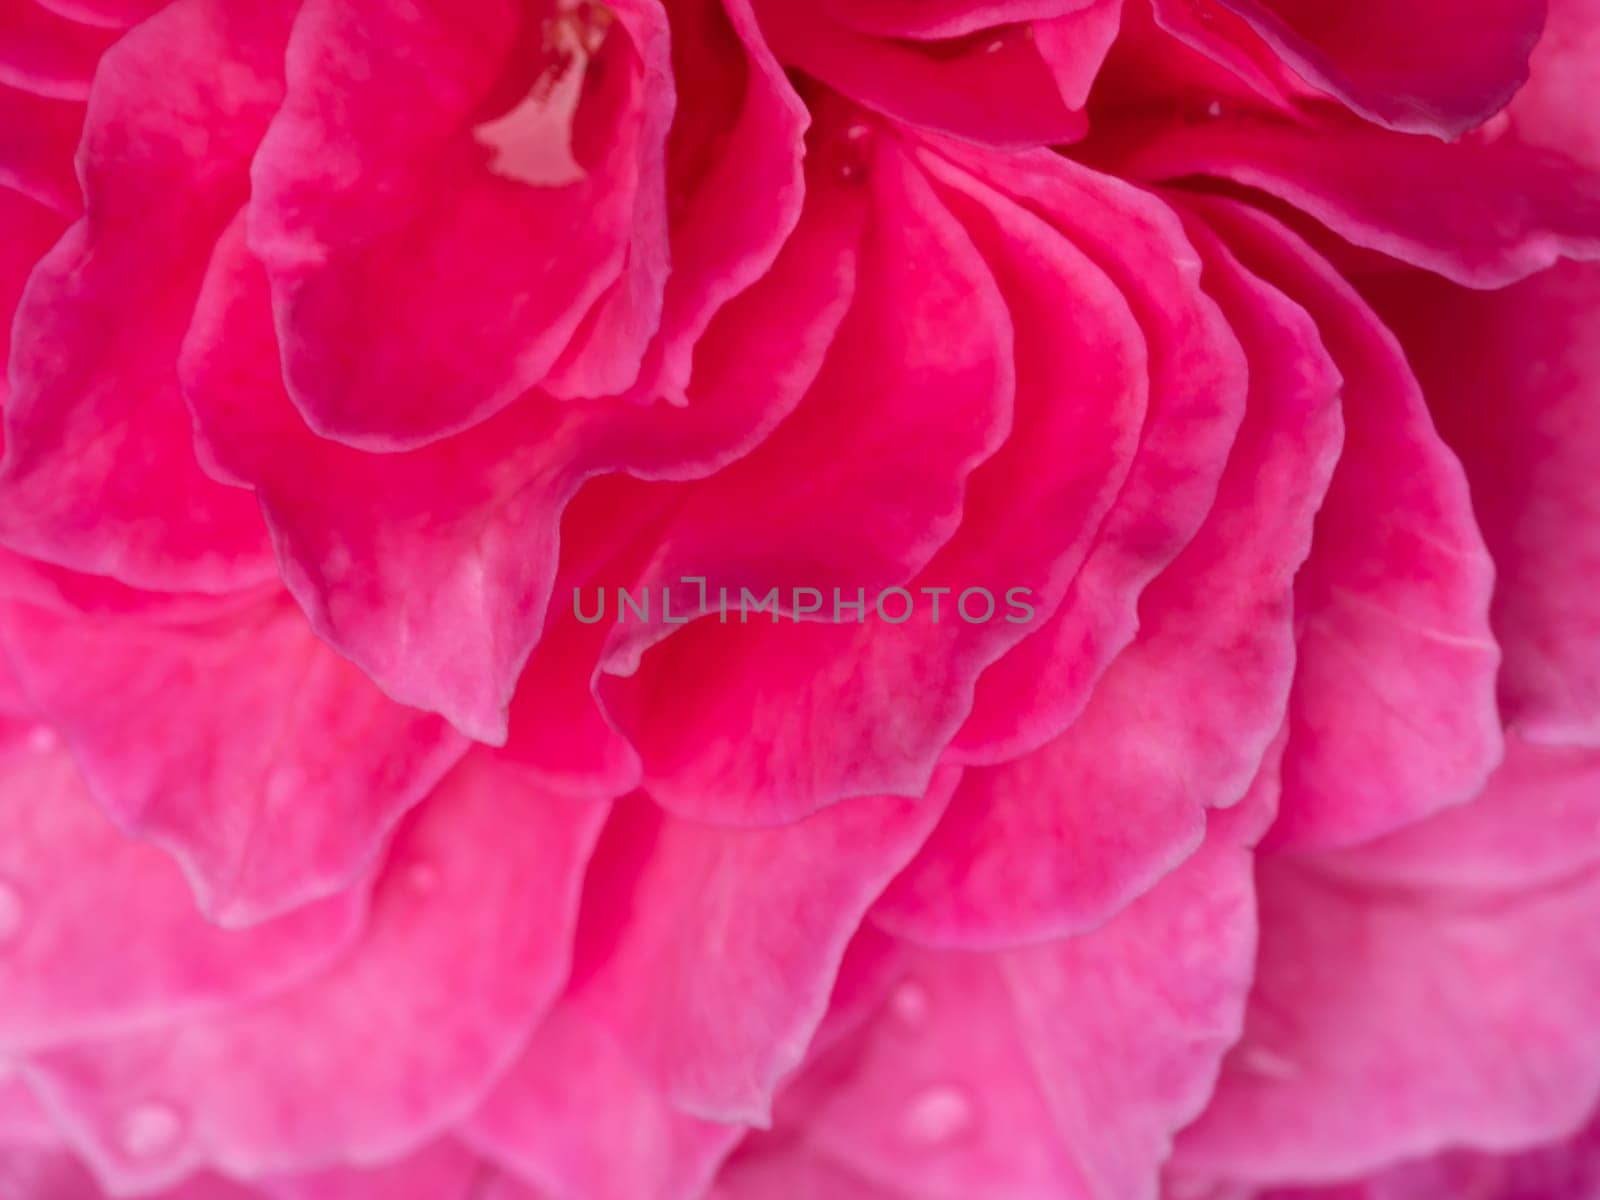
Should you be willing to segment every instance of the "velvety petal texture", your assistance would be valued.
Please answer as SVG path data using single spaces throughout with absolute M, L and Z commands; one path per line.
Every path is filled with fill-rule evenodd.
M 1600 0 L 0 0 L 0 1199 L 69 1200 L 1595 1200 L 1600 1145 Z

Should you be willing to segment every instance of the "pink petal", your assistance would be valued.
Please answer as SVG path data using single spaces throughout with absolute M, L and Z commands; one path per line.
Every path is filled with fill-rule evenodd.
M 1528 76 L 1527 60 L 1543 28 L 1547 0 L 1472 0 L 1468 3 L 1434 0 L 1397 5 L 1371 0 L 1348 0 L 1335 6 L 1315 0 L 1217 0 L 1218 5 L 1237 13 L 1310 84 L 1339 98 L 1359 114 L 1398 130 L 1454 138 L 1483 123 L 1502 108 Z
M 845 948 L 868 906 L 913 853 L 942 809 L 956 778 L 946 771 L 923 800 L 858 799 L 779 830 L 732 831 L 685 822 L 666 815 L 639 797 L 618 810 L 588 881 L 572 1001 L 614 1031 L 647 1078 L 681 1112 L 706 1119 L 763 1123 L 772 1091 L 781 1077 L 798 1064 L 825 1009 Z
M 161 1032 L 61 1049 L 31 1059 L 28 1069 L 61 1126 L 107 1184 L 122 1189 L 158 1187 L 203 1163 L 250 1176 L 304 1170 L 333 1161 L 365 1163 L 407 1153 L 472 1108 L 517 1053 L 529 1029 L 554 996 L 565 974 L 580 878 L 605 807 L 556 799 L 528 788 L 515 771 L 477 754 L 458 767 L 402 830 L 377 893 L 365 939 L 330 972 L 273 1000 Z
M 696 488 L 677 511 L 639 585 L 655 593 L 687 576 L 704 577 L 709 607 L 716 612 L 718 588 L 761 595 L 778 587 L 788 608 L 791 588 L 801 583 L 875 595 L 916 575 L 955 534 L 963 515 L 968 476 L 998 449 L 1009 425 L 1014 392 L 1013 328 L 989 267 L 915 161 L 886 136 L 869 153 L 873 211 L 864 235 L 858 302 L 841 330 L 817 381 L 794 416 L 753 453 Z M 651 796 L 680 815 L 744 825 L 794 819 L 848 795 L 917 794 L 926 786 L 940 748 L 935 728 L 914 747 L 918 722 L 894 729 L 859 701 L 849 722 L 833 704 L 853 679 L 880 673 L 874 658 L 906 654 L 893 635 L 873 646 L 874 627 L 788 620 L 780 626 L 708 618 L 674 633 L 658 616 L 654 627 L 619 623 L 608 651 L 607 670 L 632 677 L 606 690 L 608 705 L 641 755 Z M 633 666 L 642 646 L 669 633 L 636 671 Z M 754 727 L 760 734 L 730 742 L 721 731 Z M 693 606 L 697 589 L 679 584 L 678 603 Z M 930 396 L 937 396 L 938 425 L 929 425 Z M 923 664 L 886 667 L 916 677 Z M 670 686 L 672 703 L 654 699 Z
M 660 326 L 633 392 L 644 400 L 659 395 L 681 401 L 689 381 L 696 343 L 721 307 L 760 279 L 769 269 L 798 220 L 804 199 L 804 137 L 811 116 L 766 44 L 747 0 L 676 0 L 667 7 L 673 26 L 674 78 L 682 93 L 667 148 L 667 197 L 670 206 L 673 271 L 667 281 Z
M 281 596 L 242 602 L 188 624 L 146 622 L 123 614 L 85 615 L 18 604 L 4 606 L 0 640 L 20 683 L 42 716 L 59 730 L 82 767 L 93 795 L 123 832 L 168 848 L 181 862 L 210 917 L 229 925 L 251 924 L 349 886 L 371 871 L 382 842 L 402 815 L 426 795 L 464 752 L 467 743 L 441 720 L 401 707 L 384 697 L 358 670 L 312 634 L 301 612 Z
M 628 1046 L 570 1001 L 557 1004 L 521 1056 L 462 1132 L 476 1149 L 527 1181 L 537 1192 L 595 1200 L 686 1200 L 703 1195 L 711 1176 L 743 1131 L 742 1127 L 700 1121 L 673 1110 L 655 1082 L 631 1060 Z
M 1199 211 L 1250 268 L 1307 307 L 1344 379 L 1345 445 L 1317 523 L 1313 553 L 1295 586 L 1299 652 L 1285 765 L 1283 813 L 1267 844 L 1298 848 L 1351 844 L 1389 831 L 1474 795 L 1501 755 L 1501 737 L 1493 690 L 1499 655 L 1486 621 L 1493 571 L 1473 515 L 1461 466 L 1435 432 L 1418 387 L 1392 334 L 1335 271 L 1280 225 L 1230 201 L 1197 203 Z
M 1094 0 L 822 0 L 820 7 L 832 20 L 861 32 L 913 40 L 928 40 L 953 38 L 1001 26 L 1046 20 L 1071 14 L 1093 6 Z
M 1264 1182 L 1340 1178 L 1455 1144 L 1503 1151 L 1562 1136 L 1600 1100 L 1600 1032 L 1593 1019 L 1600 1001 L 1600 938 L 1593 918 L 1600 892 L 1592 837 L 1580 868 L 1550 877 L 1530 855 L 1529 888 L 1507 889 L 1492 863 L 1518 851 L 1488 847 L 1522 813 L 1560 801 L 1548 775 L 1515 761 L 1474 803 L 1400 835 L 1400 841 L 1318 857 L 1267 860 L 1258 871 L 1263 931 L 1255 986 L 1243 1040 L 1230 1056 L 1211 1107 L 1180 1139 L 1178 1163 L 1186 1169 Z M 1560 789 L 1594 788 L 1593 755 L 1583 776 Z M 1435 830 L 1441 835 L 1428 871 L 1423 841 Z M 1454 870 L 1456 850 L 1468 854 L 1460 873 Z
M 1500 287 L 1548 267 L 1560 257 L 1600 258 L 1600 185 L 1592 173 L 1566 157 L 1539 150 L 1492 126 L 1456 144 L 1383 130 L 1354 121 L 1287 119 L 1223 107 L 1218 116 L 1202 121 L 1152 126 L 1160 131 L 1146 139 L 1125 125 L 1109 126 L 1105 146 L 1116 155 L 1118 171 L 1157 181 L 1203 174 L 1264 191 L 1313 217 L 1343 238 L 1474 287 Z
M 900 121 L 984 143 L 1016 147 L 1076 141 L 1087 127 L 1081 110 L 1086 81 L 1094 75 L 1115 33 L 1115 5 L 1102 4 L 1054 18 L 1050 49 L 1035 43 L 1031 24 L 1002 24 L 928 42 L 864 33 L 850 27 L 851 17 L 835 19 L 824 6 L 797 6 L 778 0 L 757 0 L 756 9 L 779 58 L 861 104 Z
M 1251 366 L 1249 403 L 1213 507 L 1196 537 L 1140 598 L 1138 635 L 1099 681 L 1084 712 L 1063 735 L 1019 761 L 967 771 L 946 816 L 910 868 L 895 881 L 874 914 L 880 926 L 930 945 L 986 948 L 1072 934 L 1099 924 L 1188 856 L 1200 840 L 1208 808 L 1227 807 L 1243 795 L 1283 720 L 1295 659 L 1292 613 L 1293 579 L 1310 548 L 1312 520 L 1323 498 L 1342 437 L 1336 401 L 1339 379 L 1308 314 L 1281 293 L 1248 274 L 1203 230 L 1195 231 L 1207 263 L 1203 281 L 1241 340 Z
M 575 153 L 586 174 L 565 184 L 530 181 L 495 156 L 501 119 L 561 65 L 543 47 L 555 6 L 521 12 L 507 0 L 463 10 L 435 2 L 402 12 L 384 4 L 308 0 L 298 16 L 289 49 L 289 91 L 254 164 L 248 237 L 267 266 L 289 393 L 313 430 L 349 444 L 382 451 L 413 448 L 482 422 L 546 377 L 576 337 L 587 347 L 563 371 L 573 383 L 608 357 L 626 370 L 605 392 L 631 383 L 659 314 L 665 271 L 664 141 L 674 104 L 663 15 L 655 5 L 613 5 L 616 20 L 587 66 L 587 94 L 571 119 Z
M 86 99 L 97 60 L 117 36 L 114 32 L 59 16 L 32 0 L 0 0 L 0 81 L 35 94 L 73 100 Z
M 258 1185 L 263 1196 L 275 1200 L 391 1200 L 413 1196 L 430 1200 L 476 1200 L 485 1170 L 481 1161 L 458 1141 L 442 1139 L 400 1159 L 372 1167 L 344 1166 L 303 1175 L 263 1180 Z
M 0 1045 L 8 1053 L 90 1037 L 125 1033 L 268 996 L 324 968 L 358 936 L 366 900 L 359 892 L 339 896 L 241 933 L 211 926 L 195 909 L 189 887 L 165 853 L 124 839 L 91 802 L 74 767 L 48 728 L 39 725 L 18 745 L 0 753 L 0 1005 Z
M 443 714 L 467 734 L 487 743 L 505 741 L 507 704 L 542 628 L 555 567 L 559 517 L 573 494 L 591 476 L 624 469 L 662 479 L 706 475 L 766 434 L 811 382 L 853 289 L 853 227 L 822 192 L 815 208 L 766 279 L 721 311 L 700 345 L 690 405 L 641 407 L 628 402 L 558 403 L 531 396 L 480 427 L 440 444 L 404 454 L 369 455 L 321 440 L 306 430 L 282 393 L 263 274 L 247 253 L 237 224 L 218 248 L 184 357 L 185 382 L 214 470 L 255 487 L 276 540 L 284 577 L 317 630 L 399 701 Z
M 215 0 L 180 0 L 121 41 L 101 62 L 85 135 L 87 213 L 37 268 L 19 307 L 13 334 L 6 456 L 0 471 L 0 539 L 35 557 L 152 588 L 222 590 L 270 578 L 271 562 L 258 511 L 249 497 L 220 487 L 202 473 L 194 458 L 189 419 L 177 390 L 174 361 L 211 243 L 243 198 L 248 157 L 280 93 L 278 74 L 285 18 L 276 3 L 242 8 Z
M 1150 403 L 1136 457 L 1096 544 L 1060 607 L 1012 652 L 988 669 L 979 682 L 974 709 L 952 745 L 957 762 L 999 763 L 1036 749 L 1060 733 L 1081 710 L 1098 675 L 1135 633 L 1139 593 L 1191 540 L 1210 506 L 1245 405 L 1246 367 L 1242 351 L 1213 300 L 1199 289 L 1200 262 L 1168 205 L 1122 183 L 1049 154 L 983 159 L 950 143 L 948 155 L 993 179 L 994 185 L 1057 228 L 1118 285 L 1143 330 L 1149 351 Z
M 911 956 L 907 974 L 869 1026 L 822 1054 L 780 1101 L 774 1134 L 753 1139 L 729 1167 L 734 1175 L 767 1154 L 786 1163 L 815 1154 L 859 1181 L 902 1196 L 1000 1196 L 1057 1200 L 1155 1197 L 1156 1176 L 1172 1133 L 1203 1105 L 1221 1056 L 1238 1031 L 1254 945 L 1249 846 L 1271 816 L 1271 775 L 1246 806 L 1219 818 L 1204 850 L 1112 922 L 1092 933 L 997 955 L 921 952 Z
M 1509 723 L 1533 740 L 1600 742 L 1600 609 L 1595 600 L 1600 583 L 1600 424 L 1593 401 L 1600 386 L 1600 267 L 1563 264 L 1510 289 L 1491 293 L 1473 292 L 1418 277 L 1389 275 L 1371 281 L 1376 301 L 1401 338 L 1446 440 L 1464 460 L 1478 521 L 1498 570 L 1492 624 L 1506 657 L 1500 680 L 1500 704 Z
M 7 131 L 6 139 L 0 143 L 0 184 L 66 217 L 76 217 L 82 209 L 82 198 L 72 159 L 84 123 L 85 107 L 80 100 L 49 97 L 8 84 L 0 76 L 0 123 Z

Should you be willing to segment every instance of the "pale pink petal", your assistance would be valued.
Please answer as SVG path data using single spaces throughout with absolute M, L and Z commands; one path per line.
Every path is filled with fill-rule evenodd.
M 163 852 L 125 839 L 96 808 L 57 738 L 45 726 L 35 726 L 14 746 L 0 752 L 0 1030 L 0 1049 L 6 1054 L 96 1036 L 125 1033 L 249 1001 L 277 992 L 326 967 L 359 934 L 366 898 L 356 891 L 306 908 L 243 933 L 218 929 L 199 915 L 182 874 Z
M 371 1163 L 409 1152 L 472 1108 L 512 1059 L 565 977 L 581 876 L 605 806 L 561 800 L 529 788 L 516 771 L 480 754 L 469 757 L 405 825 L 394 845 L 363 941 L 328 973 L 271 1001 L 156 1033 L 65 1048 L 32 1058 L 26 1070 L 60 1125 L 100 1176 L 116 1188 L 157 1187 L 204 1163 L 249 1176 L 312 1169 L 330 1162 Z
M 717 1167 L 744 1131 L 743 1126 L 703 1122 L 674 1110 L 655 1081 L 632 1060 L 631 1047 L 569 1000 L 557 1004 L 518 1061 L 461 1131 L 468 1143 L 543 1194 L 589 1200 L 685 1200 L 702 1195 Z
M 310 631 L 303 614 L 281 593 L 263 600 L 241 601 L 192 623 L 146 621 L 124 614 L 82 614 L 21 604 L 0 606 L 0 641 L 19 683 L 42 717 L 58 730 L 81 765 L 92 793 L 122 832 L 170 849 L 188 874 L 208 915 L 226 925 L 250 924 L 342 889 L 369 873 L 391 828 L 458 760 L 468 744 L 441 719 L 399 706 Z
M 997 955 L 923 951 L 909 956 L 906 974 L 870 1024 L 823 1053 L 780 1101 L 774 1133 L 752 1138 L 733 1165 L 771 1155 L 784 1163 L 817 1155 L 887 1195 L 957 1197 L 989 1195 L 1046 1200 L 1151 1200 L 1170 1136 L 1203 1105 L 1222 1055 L 1238 1031 L 1256 938 L 1248 848 L 1271 817 L 1272 786 L 1270 773 L 1248 803 L 1219 818 L 1204 850 L 1120 916 L 1096 932 Z
M 1186 1169 L 1269 1183 L 1344 1177 L 1455 1144 L 1502 1152 L 1559 1136 L 1580 1122 L 1600 1098 L 1600 928 L 1592 918 L 1600 901 L 1599 853 L 1591 835 L 1582 866 L 1509 893 L 1489 865 L 1515 848 L 1485 853 L 1514 815 L 1559 799 L 1548 778 L 1515 761 L 1478 801 L 1401 835 L 1402 842 L 1314 857 L 1268 859 L 1258 869 L 1263 940 L 1244 1037 L 1227 1062 L 1216 1096 L 1202 1118 L 1180 1138 L 1178 1163 Z M 1422 845 L 1433 829 L 1444 838 L 1428 871 Z M 1460 877 L 1439 869 L 1452 850 L 1466 853 Z M 1592 754 L 1583 777 L 1564 787 L 1594 787 Z

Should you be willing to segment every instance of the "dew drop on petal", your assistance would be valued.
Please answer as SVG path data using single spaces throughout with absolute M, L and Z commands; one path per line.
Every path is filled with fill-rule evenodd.
M 28 746 L 34 753 L 42 755 L 49 753 L 56 749 L 59 744 L 59 739 L 56 733 L 50 727 L 41 724 L 34 727 L 28 735 Z
M 920 1026 L 926 1019 L 929 1007 L 929 998 L 926 990 L 919 984 L 907 981 L 895 988 L 890 998 L 890 1007 L 896 1017 L 907 1026 Z
M 974 1116 L 972 1103 L 961 1089 L 948 1085 L 935 1085 L 921 1090 L 912 1100 L 904 1116 L 903 1125 L 904 1131 L 912 1140 L 925 1145 L 933 1145 L 946 1142 L 958 1136 L 971 1126 Z
M 438 869 L 428 862 L 416 862 L 405 868 L 405 882 L 415 892 L 426 895 L 436 890 L 440 881 Z
M 1263 1078 L 1287 1081 L 1297 1078 L 1301 1072 L 1298 1065 L 1284 1055 L 1260 1046 L 1253 1046 L 1242 1050 L 1239 1059 L 1239 1065 L 1243 1070 Z
M 158 1102 L 147 1102 L 136 1105 L 124 1114 L 118 1132 L 118 1141 L 121 1148 L 129 1157 L 147 1159 L 167 1152 L 175 1147 L 182 1131 L 182 1120 L 178 1112 L 170 1105 Z

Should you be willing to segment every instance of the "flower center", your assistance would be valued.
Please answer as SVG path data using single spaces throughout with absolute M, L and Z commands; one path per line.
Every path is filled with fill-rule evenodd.
M 587 173 L 573 151 L 573 129 L 590 63 L 603 47 L 615 20 L 611 10 L 593 0 L 556 0 L 539 26 L 533 82 L 523 99 L 503 115 L 474 127 L 474 138 L 491 151 L 490 169 L 503 177 L 533 186 L 560 187 L 581 181 Z

